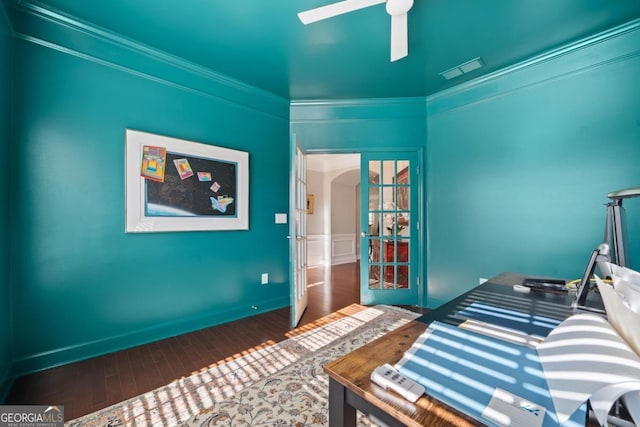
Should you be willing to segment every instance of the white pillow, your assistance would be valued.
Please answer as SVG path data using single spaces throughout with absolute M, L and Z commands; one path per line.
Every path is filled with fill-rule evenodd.
M 626 280 L 614 276 L 613 281 L 613 286 L 615 291 L 626 303 L 630 309 L 637 313 L 640 313 L 640 286 L 634 284 Z
M 617 265 L 609 263 L 609 267 L 610 267 L 613 275 L 612 279 L 616 277 L 625 280 L 638 287 L 640 287 L 640 273 L 629 268 L 625 267 L 621 267 Z

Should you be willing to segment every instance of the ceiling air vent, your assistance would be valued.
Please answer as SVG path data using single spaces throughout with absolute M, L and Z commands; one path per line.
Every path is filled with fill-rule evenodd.
M 447 80 L 451 80 L 452 79 L 475 70 L 484 66 L 485 65 L 481 58 L 478 57 L 466 62 L 465 62 L 445 71 L 438 73 Z

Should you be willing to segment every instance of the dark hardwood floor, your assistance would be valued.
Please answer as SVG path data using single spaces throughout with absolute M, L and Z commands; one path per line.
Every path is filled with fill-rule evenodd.
M 49 369 L 19 378 L 15 382 L 9 394 L 6 404 L 20 404 L 65 405 L 65 420 L 71 420 L 149 391 L 191 374 L 242 355 L 253 350 L 282 341 L 294 335 L 311 329 L 333 319 L 348 315 L 348 310 L 341 313 L 335 311 L 359 302 L 359 263 L 353 263 L 327 267 L 316 267 L 308 269 L 308 289 L 309 303 L 298 328 L 290 328 L 290 311 L 288 307 L 221 325 L 59 367 Z
M 307 274 L 308 306 L 300 321 L 300 325 L 307 324 L 326 315 L 351 304 L 360 302 L 359 279 L 359 263 L 351 263 L 325 267 L 321 266 L 315 267 L 308 267 Z

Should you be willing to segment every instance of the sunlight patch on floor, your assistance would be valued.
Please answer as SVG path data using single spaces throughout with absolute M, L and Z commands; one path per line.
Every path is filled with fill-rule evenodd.
M 106 409 L 97 413 L 95 417 L 86 416 L 78 424 L 70 423 L 70 427 L 97 427 L 114 422 L 121 426 L 179 425 L 189 420 L 197 421 L 200 416 L 206 417 L 216 402 L 228 402 L 253 384 L 273 376 L 313 356 L 342 342 L 341 339 L 365 331 L 373 332 L 366 342 L 376 338 L 388 331 L 408 322 L 416 316 L 397 318 L 398 314 L 390 314 L 391 318 L 387 319 L 384 328 L 374 329 L 367 329 L 369 322 L 377 325 L 392 308 L 366 307 L 354 304 L 290 332 L 290 338 L 282 342 L 267 341 L 261 345 L 249 348 L 194 372 L 191 376 L 178 379 L 167 385 L 116 405 L 118 409 Z M 111 415 L 119 411 L 113 421 Z

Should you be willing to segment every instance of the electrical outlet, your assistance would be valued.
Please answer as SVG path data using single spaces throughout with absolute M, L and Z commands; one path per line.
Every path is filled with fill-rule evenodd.
M 268 273 L 262 273 L 261 278 L 261 284 L 266 285 L 264 284 L 268 284 Z

